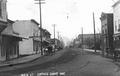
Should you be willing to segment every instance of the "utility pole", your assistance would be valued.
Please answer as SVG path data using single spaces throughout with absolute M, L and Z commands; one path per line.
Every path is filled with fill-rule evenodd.
M 94 34 L 94 49 L 96 53 L 96 35 L 95 32 L 96 34 L 95 29 L 95 23 L 94 12 L 93 13 L 93 22 Z
M 35 4 L 39 4 L 40 17 L 40 32 L 41 44 L 41 55 L 43 55 L 43 51 L 42 40 L 42 16 L 41 9 L 41 5 L 42 3 L 40 2 L 44 0 L 34 0 L 39 2 Z
M 58 41 L 59 39 L 59 32 L 57 32 L 58 34 Z
M 83 26 L 81 29 L 82 36 L 81 41 L 82 39 L 82 52 L 83 50 Z
M 113 0 L 112 1 L 115 3 L 115 1 Z
M 55 51 L 55 26 L 57 25 L 53 24 L 54 32 L 54 53 Z

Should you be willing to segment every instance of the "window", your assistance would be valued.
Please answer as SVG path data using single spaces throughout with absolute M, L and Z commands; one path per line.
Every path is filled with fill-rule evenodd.
M 120 19 L 118 19 L 118 31 L 120 31 Z
M 105 26 L 105 34 L 108 34 L 107 25 L 106 23 Z
M 115 21 L 115 31 L 117 31 L 117 21 Z
M 104 34 L 104 28 L 102 28 L 102 34 Z
M 6 52 L 5 50 L 6 50 L 3 44 L 1 46 L 1 55 L 2 57 L 5 56 Z

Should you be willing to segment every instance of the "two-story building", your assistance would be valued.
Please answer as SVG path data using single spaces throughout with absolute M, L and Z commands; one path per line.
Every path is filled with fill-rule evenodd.
M 22 40 L 22 39 L 19 35 L 19 33 L 15 33 L 12 25 L 14 22 L 15 21 L 12 21 L 7 18 L 7 14 L 6 5 L 7 0 L 0 0 L 0 61 L 3 61 L 18 57 L 19 57 L 19 52 L 18 48 L 19 50 L 18 43 L 18 42 Z
M 0 58 L 2 61 L 5 60 L 10 60 L 10 59 L 19 57 L 19 41 L 22 41 L 22 37 L 19 36 L 19 33 L 16 33 L 13 28 L 13 25 L 12 25 L 14 22 L 10 20 L 8 20 L 8 24 L 6 28 L 1 32 L 2 37 L 0 38 L 2 39 L 1 42 L 1 48 L 0 46 L 1 50 L 1 58 Z
M 13 23 L 13 27 L 15 30 L 15 32 L 19 33 L 20 36 L 27 38 L 28 39 L 24 39 L 20 42 L 19 43 L 19 54 L 22 55 L 26 55 L 35 54 L 40 52 L 40 39 L 39 26 L 39 22 L 38 24 L 35 20 L 31 19 L 32 20 L 19 20 L 15 21 L 14 25 Z
M 28 39 L 24 39 L 20 42 L 19 43 L 19 54 L 22 55 L 28 55 L 32 54 L 41 53 L 41 42 L 42 44 L 43 51 L 45 47 L 48 46 L 51 34 L 45 29 L 42 28 L 42 30 L 39 26 L 39 23 L 36 21 L 32 19 L 30 20 L 19 20 L 15 21 L 15 24 L 14 22 L 13 26 L 15 30 L 15 32 L 20 33 L 18 34 L 22 37 L 24 37 Z M 41 39 L 41 35 L 39 34 L 42 34 L 42 42 Z M 39 32 L 43 31 L 42 32 L 42 33 Z
M 41 28 L 43 29 L 39 28 L 42 32 L 41 35 L 42 33 L 42 38 L 43 42 L 42 40 L 43 45 L 42 43 L 44 49 L 45 48 L 50 44 L 51 35 L 49 31 L 45 29 Z
M 114 33 L 113 29 L 114 31 L 113 26 L 113 14 L 111 13 L 102 13 L 100 18 L 101 22 L 101 31 L 102 29 L 101 36 L 101 45 L 103 53 L 103 54 L 108 50 L 114 51 L 113 50 L 113 31 Z
M 114 45 L 115 49 L 116 49 L 120 50 L 120 0 L 118 0 L 113 6 L 113 13 L 114 17 L 113 15 L 114 21 L 113 19 L 114 23 Z

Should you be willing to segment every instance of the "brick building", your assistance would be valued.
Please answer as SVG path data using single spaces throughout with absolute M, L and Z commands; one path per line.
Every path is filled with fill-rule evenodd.
M 114 33 L 113 29 L 114 31 L 113 26 L 113 14 L 111 13 L 102 13 L 100 18 L 101 22 L 101 31 L 102 29 L 101 34 L 101 43 L 103 54 L 108 50 L 110 49 L 111 51 L 113 48 L 113 31 Z

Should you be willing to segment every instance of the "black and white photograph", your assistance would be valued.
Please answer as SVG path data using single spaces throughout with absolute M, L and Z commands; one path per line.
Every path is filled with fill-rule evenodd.
M 0 0 L 0 76 L 120 76 L 120 0 Z

